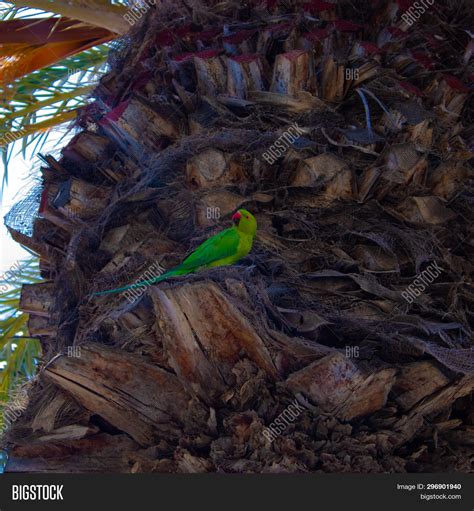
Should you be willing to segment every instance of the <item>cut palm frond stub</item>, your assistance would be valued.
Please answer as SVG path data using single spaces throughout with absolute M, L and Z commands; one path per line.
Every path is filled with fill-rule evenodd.
M 0 42 L 0 82 L 4 85 L 12 82 L 16 79 L 37 70 L 55 63 L 71 55 L 88 49 L 99 44 L 109 41 L 114 38 L 115 34 L 105 29 L 86 26 L 74 20 L 49 18 L 51 19 L 21 20 L 5 21 L 1 23 Z

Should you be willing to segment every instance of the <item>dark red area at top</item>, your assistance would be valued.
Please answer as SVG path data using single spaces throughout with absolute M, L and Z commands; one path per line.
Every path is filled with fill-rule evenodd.
M 211 41 L 212 40 L 218 35 L 222 33 L 222 29 L 220 28 L 213 28 L 215 29 L 210 29 L 205 31 L 190 33 L 190 37 L 192 41 L 196 41 L 199 40 L 205 42 Z
M 40 214 L 44 211 L 46 206 L 48 202 L 47 200 L 48 198 L 48 190 L 46 186 L 46 184 L 43 188 L 41 195 L 40 203 L 38 211 L 39 215 Z
M 307 53 L 306 51 L 302 50 L 292 50 L 292 51 L 282 54 L 286 59 L 290 60 L 294 60 L 301 56 L 303 54 Z
M 157 33 L 155 40 L 155 44 L 158 46 L 169 46 L 173 44 L 175 40 L 175 39 L 171 30 L 169 29 L 165 29 Z
M 99 122 L 99 124 L 104 124 L 104 123 L 112 121 L 113 122 L 118 121 L 127 107 L 129 103 L 129 100 L 125 100 L 118 105 L 113 109 L 102 117 L 102 118 Z
M 334 9 L 336 6 L 336 4 L 325 2 L 321 0 L 312 0 L 311 2 L 304 4 L 304 7 L 303 7 L 306 12 L 312 12 L 319 13 L 330 9 Z
M 196 52 L 185 52 L 187 53 L 180 54 L 173 57 L 173 60 L 177 62 L 183 62 L 189 60 L 191 60 L 196 54 Z
M 236 57 L 232 57 L 229 59 L 239 63 L 245 63 L 252 62 L 258 59 L 259 57 L 258 55 L 254 54 L 242 54 L 244 55 L 234 56 Z
M 433 69 L 435 67 L 435 63 L 434 61 L 428 54 L 420 52 L 413 52 L 412 50 L 411 54 L 414 59 L 422 66 L 429 70 Z
M 292 22 L 285 22 L 287 23 L 282 23 L 271 25 L 267 27 L 266 28 L 267 31 L 273 34 L 280 32 L 283 33 L 288 32 L 294 27 L 294 23 Z
M 221 53 L 221 50 L 211 49 L 210 50 L 206 50 L 199 52 L 195 53 L 194 56 L 204 59 L 208 59 L 213 58 L 217 56 Z
M 255 30 L 243 30 L 229 36 L 223 38 L 223 42 L 231 44 L 239 44 L 243 42 L 253 36 L 256 32 Z
M 428 43 L 428 45 L 432 48 L 437 48 L 441 46 L 440 41 L 439 41 L 431 34 L 426 34 L 426 39 Z
M 404 12 L 410 8 L 413 5 L 414 1 L 412 0 L 397 0 L 397 4 L 399 8 L 400 11 Z
M 360 44 L 369 55 L 371 55 L 376 54 L 381 52 L 381 50 L 378 46 L 373 43 L 369 42 L 361 42 Z
M 187 36 L 191 31 L 192 27 L 192 24 L 188 24 L 180 27 L 178 27 L 174 30 L 176 34 L 179 38 L 183 38 Z
M 470 89 L 462 82 L 456 77 L 452 75 L 448 74 L 443 74 L 443 78 L 444 80 L 448 85 L 450 87 L 454 90 L 464 93 L 469 93 Z
M 391 35 L 401 38 L 407 36 L 407 34 L 397 27 L 395 26 L 389 26 L 391 27 L 387 27 L 387 29 Z
M 204 50 L 199 52 L 188 52 L 174 56 L 172 57 L 173 61 L 178 62 L 183 62 L 188 61 L 195 57 L 206 59 L 213 58 L 217 56 L 221 53 L 221 50 L 213 49 Z
M 305 34 L 304 33 L 304 38 L 310 41 L 319 41 L 324 39 L 329 36 L 329 31 L 326 29 L 317 29 L 312 31 Z
M 405 81 L 400 81 L 399 83 L 402 88 L 408 92 L 412 93 L 418 96 L 422 96 L 422 91 L 417 87 L 409 82 Z
M 331 22 L 331 25 L 337 30 L 343 32 L 355 32 L 360 30 L 364 28 L 364 25 L 359 24 L 348 20 L 336 20 Z

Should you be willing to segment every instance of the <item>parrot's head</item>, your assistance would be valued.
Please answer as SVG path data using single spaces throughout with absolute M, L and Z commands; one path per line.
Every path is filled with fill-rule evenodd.
M 232 216 L 232 220 L 236 223 L 238 230 L 243 233 L 248 234 L 252 236 L 255 236 L 257 229 L 257 223 L 255 217 L 248 211 L 244 209 L 240 209 Z

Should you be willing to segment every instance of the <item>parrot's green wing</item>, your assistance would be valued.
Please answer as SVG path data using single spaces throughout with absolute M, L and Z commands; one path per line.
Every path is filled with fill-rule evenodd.
M 204 267 L 214 262 L 236 255 L 238 251 L 240 240 L 240 236 L 236 228 L 232 227 L 221 232 L 208 239 L 204 242 L 181 263 L 176 269 L 182 271 L 193 271 L 199 268 Z
M 212 263 L 235 256 L 238 261 L 238 253 L 240 242 L 240 235 L 236 228 L 232 227 L 223 231 L 208 239 L 186 258 L 180 265 L 161 275 L 149 280 L 137 282 L 127 286 L 94 293 L 95 296 L 125 291 L 136 288 L 148 286 L 174 276 L 188 274 L 205 267 Z

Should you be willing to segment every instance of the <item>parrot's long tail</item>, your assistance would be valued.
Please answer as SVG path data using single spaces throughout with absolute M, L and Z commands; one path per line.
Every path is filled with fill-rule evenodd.
M 93 293 L 92 296 L 99 296 L 109 294 L 117 293 L 125 291 L 142 287 L 146 287 L 159 282 L 167 279 L 171 277 L 183 274 L 179 268 L 176 268 L 165 273 L 152 279 L 138 282 L 130 285 L 114 289 L 107 290 L 99 292 Z

